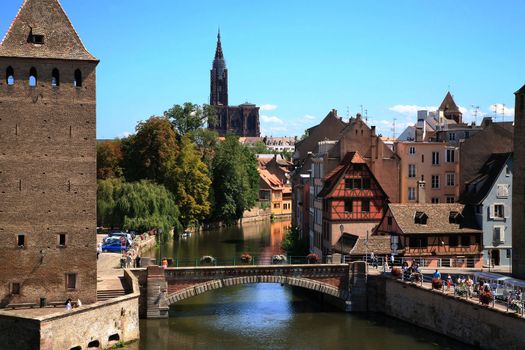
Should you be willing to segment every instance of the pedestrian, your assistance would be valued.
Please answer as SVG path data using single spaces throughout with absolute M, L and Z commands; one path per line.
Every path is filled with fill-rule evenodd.
M 135 259 L 135 266 L 136 268 L 140 268 L 141 266 L 141 258 L 139 254 L 138 253 Z
M 131 266 L 132 260 L 131 253 L 128 253 L 126 256 L 126 268 L 130 268 Z
M 390 258 L 391 262 L 391 265 L 393 268 L 395 260 L 393 253 Z
M 82 303 L 80 299 L 77 299 L 77 305 L 75 306 L 80 307 L 82 306 Z
M 163 269 L 167 268 L 168 264 L 167 258 L 165 256 L 162 261 L 162 267 Z
M 447 277 L 447 289 L 445 290 L 449 291 L 451 286 L 452 286 L 453 282 L 451 275 L 449 274 Z
M 465 282 L 467 290 L 467 295 L 469 298 L 472 297 L 473 291 L 473 280 L 469 277 L 471 276 L 467 276 L 466 282 Z
M 103 244 L 99 243 L 97 245 L 97 261 L 99 257 L 99 255 L 102 251 L 102 245 Z
M 71 310 L 72 308 L 71 300 L 72 299 L 68 298 L 65 303 L 66 310 Z

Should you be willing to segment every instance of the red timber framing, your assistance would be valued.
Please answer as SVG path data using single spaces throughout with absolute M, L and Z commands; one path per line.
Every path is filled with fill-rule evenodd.
M 323 251 L 332 250 L 343 232 L 358 237 L 366 236 L 367 231 L 371 233 L 373 228 L 381 219 L 387 207 L 388 197 L 362 157 L 356 152 L 348 152 L 339 165 L 329 174 L 324 178 L 324 186 L 318 196 L 322 201 L 323 224 L 322 231 Z

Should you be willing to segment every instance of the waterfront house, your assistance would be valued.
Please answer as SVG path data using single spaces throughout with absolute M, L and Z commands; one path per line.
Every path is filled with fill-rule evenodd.
M 465 205 L 458 203 L 451 203 L 433 204 L 419 203 L 397 204 L 391 203 L 374 234 L 379 235 L 398 236 L 398 244 L 397 255 L 410 263 L 413 261 L 418 262 L 420 266 L 437 267 L 473 267 L 482 268 L 481 237 L 482 231 L 477 227 L 473 219 L 465 211 Z M 424 188 L 424 182 L 418 185 Z
M 512 153 L 498 153 L 491 155 L 475 177 L 466 182 L 465 189 L 461 196 L 462 203 L 466 204 L 474 215 L 477 225 L 482 228 L 483 234 L 482 242 L 483 256 L 483 265 L 488 266 L 511 266 L 512 243 L 512 178 L 513 161 Z

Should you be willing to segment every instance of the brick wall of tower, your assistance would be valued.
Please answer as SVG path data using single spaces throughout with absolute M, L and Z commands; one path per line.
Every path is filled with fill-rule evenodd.
M 43 296 L 49 301 L 60 301 L 69 298 L 80 298 L 85 304 L 96 301 L 96 71 L 96 61 L 85 61 L 11 58 L 1 57 L 0 64 L 0 304 L 27 302 L 36 302 Z M 66 273 L 77 273 L 77 288 L 71 291 L 66 288 Z M 38 82 L 36 87 L 29 87 L 28 78 L 31 67 L 37 68 Z M 14 70 L 15 84 L 8 87 L 5 72 L 10 65 Z M 51 87 L 51 75 L 54 68 L 60 71 L 60 86 Z M 82 87 L 73 86 L 75 69 L 80 69 L 82 73 Z M 21 283 L 20 295 L 11 295 L 11 283 Z M 21 249 L 17 244 L 18 234 L 25 234 L 25 246 Z M 59 234 L 66 234 L 66 247 L 59 246 Z
M 525 143 L 525 86 L 516 93 L 515 114 L 514 143 L 517 147 L 514 147 L 513 180 L 512 199 L 513 197 L 512 224 L 512 267 L 513 275 L 518 278 L 525 279 L 525 217 L 523 214 L 523 208 L 525 201 L 525 149 L 523 146 Z

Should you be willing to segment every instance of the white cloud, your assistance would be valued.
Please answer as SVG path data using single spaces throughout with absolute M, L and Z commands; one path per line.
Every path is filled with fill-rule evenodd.
M 306 115 L 302 118 L 305 120 L 308 120 L 309 121 L 317 119 L 315 116 L 310 115 Z
M 120 138 L 126 138 L 134 134 L 128 131 L 124 131 L 126 132 L 123 132 L 119 135 L 117 136 Z
M 276 116 L 270 116 L 262 115 L 261 118 L 262 122 L 272 124 L 276 124 L 283 125 L 284 123 L 281 119 Z
M 269 111 L 276 110 L 278 106 L 277 105 L 269 104 L 265 104 L 261 106 L 260 107 L 260 111 Z
M 437 110 L 437 106 L 429 106 L 409 105 L 394 105 L 396 106 L 389 107 L 389 110 L 394 112 L 411 116 L 416 116 L 417 112 L 417 111 L 422 110 L 433 111 Z

